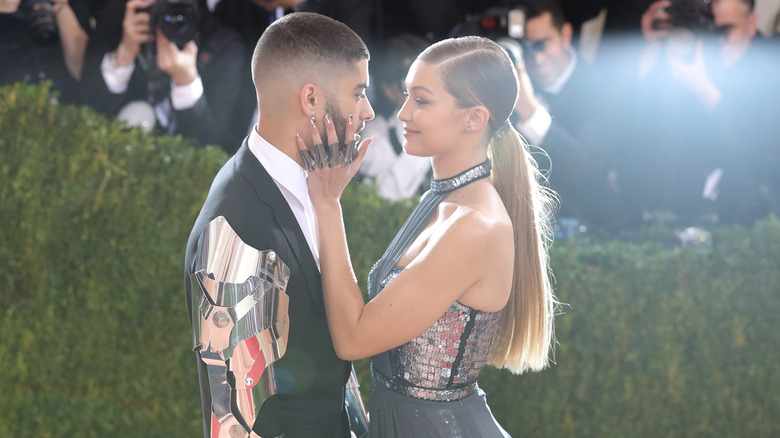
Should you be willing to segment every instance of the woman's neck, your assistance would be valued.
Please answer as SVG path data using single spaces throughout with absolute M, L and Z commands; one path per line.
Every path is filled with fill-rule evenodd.
M 487 152 L 486 148 L 471 148 L 468 151 L 465 147 L 460 150 L 465 152 L 458 151 L 442 155 L 436 156 L 431 159 L 433 174 L 433 178 L 438 179 L 445 179 L 457 175 L 467 169 L 477 165 L 485 161 L 487 157 Z

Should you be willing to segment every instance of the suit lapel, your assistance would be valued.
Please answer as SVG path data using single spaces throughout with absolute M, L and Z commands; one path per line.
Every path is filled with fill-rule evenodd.
M 301 268 L 302 276 L 315 303 L 324 309 L 324 304 L 321 289 L 321 281 L 319 271 L 306 239 L 289 205 L 276 184 L 266 170 L 249 150 L 247 137 L 240 148 L 236 153 L 239 172 L 247 179 L 254 189 L 260 201 L 267 205 L 272 209 L 275 222 L 283 234 L 293 252 L 294 257 Z

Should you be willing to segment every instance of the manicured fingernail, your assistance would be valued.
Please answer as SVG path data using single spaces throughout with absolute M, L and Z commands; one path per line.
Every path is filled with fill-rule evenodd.
M 297 141 L 302 142 L 302 138 L 300 134 L 296 134 L 296 137 Z
M 330 115 L 328 114 L 325 115 L 325 120 L 326 124 L 328 124 L 332 123 L 332 120 Z
M 316 128 L 316 121 L 314 116 L 312 116 L 310 121 L 311 125 L 311 126 Z

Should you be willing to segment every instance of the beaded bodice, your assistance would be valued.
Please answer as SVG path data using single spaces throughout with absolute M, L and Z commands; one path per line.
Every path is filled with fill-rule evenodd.
M 478 375 L 486 363 L 494 335 L 497 329 L 501 312 L 486 312 L 473 309 L 456 301 L 428 330 L 412 340 L 383 354 L 389 363 L 390 375 L 386 375 L 375 368 L 374 378 L 386 387 L 413 397 L 431 400 L 455 400 L 466 396 L 474 391 Z M 402 268 L 394 268 L 381 284 L 382 289 L 401 272 Z
M 460 399 L 475 391 L 477 375 L 485 365 L 500 316 L 500 312 L 482 312 L 456 302 L 428 330 L 407 343 L 375 356 L 372 361 L 374 383 L 385 386 L 397 392 L 422 399 L 447 401 Z M 373 298 L 403 270 L 395 265 L 408 247 L 420 233 L 440 202 L 451 192 L 490 175 L 491 163 L 486 161 L 466 170 L 451 178 L 431 180 L 431 186 L 393 240 L 382 257 L 369 272 L 368 281 L 369 297 Z

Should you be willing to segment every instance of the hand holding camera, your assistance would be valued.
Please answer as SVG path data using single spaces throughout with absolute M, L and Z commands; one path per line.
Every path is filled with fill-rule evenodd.
M 116 61 L 117 67 L 127 66 L 132 64 L 141 51 L 142 44 L 151 41 L 152 37 L 150 31 L 150 14 L 144 10 L 155 0 L 130 0 L 126 5 L 123 27 L 122 39 L 116 51 Z
M 157 63 L 158 68 L 171 76 L 173 83 L 178 86 L 189 84 L 197 78 L 198 72 L 196 63 L 198 49 L 194 41 L 189 41 L 185 44 L 184 48 L 180 50 L 176 44 L 167 39 L 161 29 L 156 29 Z
M 656 42 L 668 36 L 671 25 L 671 16 L 667 11 L 672 3 L 670 0 L 660 0 L 652 3 L 642 15 L 641 20 L 641 27 L 643 35 L 648 42 Z
M 522 57 L 515 63 L 518 75 L 518 97 L 515 104 L 515 110 L 522 121 L 527 120 L 536 110 L 540 104 L 538 99 L 535 94 L 533 86 L 530 77 L 527 72 L 524 61 Z

